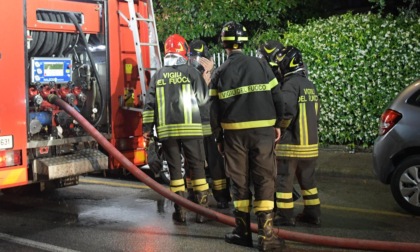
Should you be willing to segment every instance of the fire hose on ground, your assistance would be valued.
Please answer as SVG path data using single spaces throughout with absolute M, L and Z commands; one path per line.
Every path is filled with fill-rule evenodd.
M 160 184 L 143 172 L 122 154 L 75 109 L 55 95 L 50 95 L 48 98 L 49 102 L 58 105 L 76 120 L 97 142 L 125 168 L 138 179 L 155 191 L 168 199 L 185 208 L 214 220 L 234 227 L 236 225 L 234 218 L 194 203 L 172 192 Z M 364 250 L 391 251 L 420 251 L 420 243 L 393 242 L 389 241 L 366 240 L 362 239 L 345 238 L 317 235 L 296 232 L 279 229 L 274 229 L 277 235 L 283 239 L 288 240 L 322 246 L 331 247 Z M 251 227 L 252 232 L 257 233 L 257 225 L 252 222 Z

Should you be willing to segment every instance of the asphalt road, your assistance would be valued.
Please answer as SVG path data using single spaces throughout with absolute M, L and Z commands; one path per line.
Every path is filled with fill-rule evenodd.
M 256 248 L 247 248 L 225 243 L 224 234 L 231 231 L 232 227 L 213 221 L 202 224 L 195 223 L 195 213 L 188 212 L 188 226 L 174 225 L 171 219 L 173 204 L 140 182 L 116 180 L 90 177 L 83 177 L 79 185 L 55 190 L 51 192 L 24 196 L 0 195 L 0 251 L 162 251 L 256 251 Z M 399 208 L 392 198 L 389 188 L 372 179 L 341 177 L 319 176 L 319 193 L 322 205 L 322 226 L 318 228 L 300 225 L 282 229 L 286 230 L 332 237 L 415 243 L 420 241 L 420 218 L 409 215 Z M 347 251 L 347 249 L 322 246 L 287 240 L 285 251 Z M 296 214 L 302 209 L 302 202 L 297 201 Z M 221 212 L 231 216 L 232 208 Z M 253 238 L 255 246 L 258 236 L 254 234 Z M 217 211 L 212 200 L 211 207 Z M 257 220 L 252 216 L 252 222 Z

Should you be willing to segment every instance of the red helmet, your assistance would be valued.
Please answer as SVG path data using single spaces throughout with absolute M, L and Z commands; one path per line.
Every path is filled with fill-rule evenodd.
M 169 53 L 173 53 L 178 54 L 182 56 L 187 59 L 188 47 L 188 45 L 186 41 L 181 35 L 177 34 L 172 34 L 174 35 L 169 36 L 166 41 L 164 47 L 164 51 L 165 55 Z

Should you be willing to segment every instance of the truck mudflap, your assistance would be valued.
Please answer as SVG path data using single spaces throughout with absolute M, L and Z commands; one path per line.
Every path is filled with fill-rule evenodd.
M 108 169 L 108 156 L 96 149 L 85 149 L 75 152 L 77 153 L 72 154 L 54 157 L 35 159 L 33 165 L 34 181 L 41 181 L 57 179 L 72 176 L 79 175 L 87 173 L 98 172 Z

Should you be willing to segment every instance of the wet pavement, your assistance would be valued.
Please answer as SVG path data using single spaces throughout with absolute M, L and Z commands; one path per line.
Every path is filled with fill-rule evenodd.
M 224 241 L 224 234 L 231 231 L 232 227 L 213 221 L 202 224 L 195 223 L 195 213 L 189 212 L 186 226 L 175 225 L 172 221 L 173 203 L 158 194 L 140 182 L 90 177 L 83 177 L 79 185 L 42 193 L 24 196 L 0 195 L 0 251 L 202 251 L 257 251 L 257 248 L 247 248 L 229 244 Z M 284 228 L 286 230 L 321 235 L 361 239 L 406 242 L 420 242 L 420 218 L 409 215 L 399 208 L 393 199 L 388 187 L 373 179 L 326 176 L 320 176 L 318 185 L 322 208 L 322 226 L 317 228 L 301 225 Z M 291 241 L 286 241 L 286 251 L 347 251 L 344 249 L 319 246 Z M 296 215 L 303 207 L 301 200 L 296 203 Z M 232 208 L 218 211 L 231 216 Z M 210 208 L 217 210 L 213 199 Z M 257 235 L 253 234 L 254 246 L 257 241 Z M 252 221 L 256 223 L 256 218 L 252 214 Z

